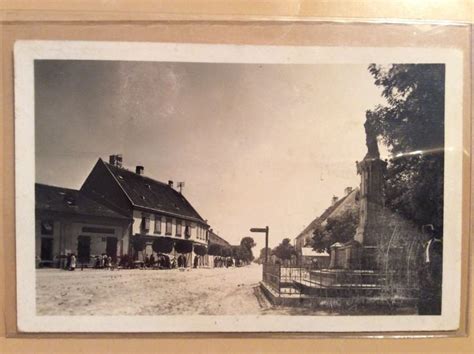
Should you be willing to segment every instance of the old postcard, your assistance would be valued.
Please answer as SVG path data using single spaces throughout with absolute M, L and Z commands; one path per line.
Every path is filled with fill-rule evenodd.
M 462 117 L 463 77 L 462 53 L 453 49 L 431 48 L 333 47 L 52 41 L 18 41 L 15 46 L 15 90 L 17 305 L 19 331 L 29 332 L 339 332 L 456 330 L 460 320 L 463 121 Z

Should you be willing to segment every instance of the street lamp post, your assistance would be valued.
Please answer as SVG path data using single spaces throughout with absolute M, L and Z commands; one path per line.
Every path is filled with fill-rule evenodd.
M 269 227 L 267 226 L 264 228 L 251 228 L 250 230 L 251 232 L 260 233 L 265 233 L 265 264 L 269 263 L 268 262 L 268 245 Z

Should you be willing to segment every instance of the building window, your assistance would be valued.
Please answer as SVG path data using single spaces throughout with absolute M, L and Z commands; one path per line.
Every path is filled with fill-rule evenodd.
M 161 234 L 161 216 L 155 216 L 155 225 L 154 232 L 158 234 Z
M 41 221 L 41 234 L 44 235 L 53 235 L 54 231 L 54 225 L 52 221 Z
M 176 236 L 181 236 L 182 234 L 182 221 L 180 220 L 176 220 Z
M 170 218 L 166 218 L 166 235 L 171 235 L 172 233 L 172 219 Z
M 191 237 L 191 228 L 189 224 L 190 223 L 186 223 L 185 228 L 185 238 L 188 239 Z
M 147 232 L 150 230 L 150 217 L 147 215 L 143 215 L 141 225 L 142 231 L 146 233 Z

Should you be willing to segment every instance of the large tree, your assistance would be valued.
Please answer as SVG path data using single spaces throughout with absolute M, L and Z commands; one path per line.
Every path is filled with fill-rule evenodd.
M 359 220 L 359 216 L 358 209 L 349 210 L 337 216 L 328 218 L 324 227 L 320 225 L 318 225 L 313 233 L 312 244 L 313 249 L 320 251 L 329 250 L 329 248 L 333 243 L 340 242 L 344 243 L 351 240 L 354 237 Z
M 291 240 L 288 238 L 284 238 L 281 243 L 273 249 L 273 254 L 277 257 L 282 260 L 290 260 L 292 255 L 296 255 L 296 253 L 295 249 L 293 245 L 291 245 Z
M 251 249 L 257 245 L 252 237 L 245 237 L 241 239 L 240 245 L 240 249 L 239 254 L 242 260 L 249 263 L 253 261 L 254 257 Z
M 395 64 L 388 67 L 373 64 L 368 66 L 377 86 L 382 87 L 382 95 L 386 100 L 386 104 L 378 106 L 367 112 L 367 123 L 382 138 L 392 155 L 387 168 L 386 191 L 386 206 L 419 225 L 434 224 L 438 234 L 442 236 L 443 204 L 444 147 L 445 66 L 441 64 Z

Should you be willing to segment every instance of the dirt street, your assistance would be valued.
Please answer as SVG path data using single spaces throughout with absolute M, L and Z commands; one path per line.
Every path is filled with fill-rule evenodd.
M 269 309 L 269 305 L 255 290 L 261 278 L 261 267 L 255 264 L 240 268 L 190 269 L 184 271 L 176 269 L 170 270 L 107 270 L 77 269 L 73 272 L 55 269 L 37 269 L 37 314 L 42 315 L 171 315 L 175 314 L 190 315 L 233 315 L 260 314 Z

